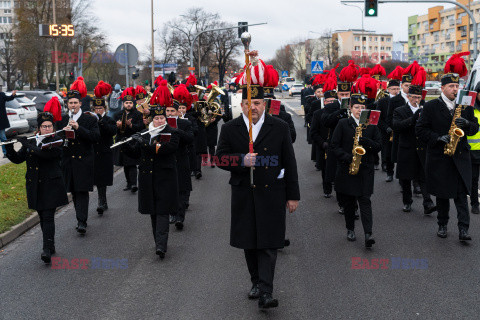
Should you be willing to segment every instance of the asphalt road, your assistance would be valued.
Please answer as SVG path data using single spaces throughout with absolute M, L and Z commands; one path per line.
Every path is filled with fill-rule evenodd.
M 41 234 L 38 226 L 0 251 L 0 319 L 383 319 L 478 319 L 480 308 L 478 303 L 480 254 L 479 216 L 473 216 L 470 230 L 473 240 L 469 245 L 462 245 L 458 240 L 455 215 L 449 225 L 449 238 L 437 238 L 435 217 L 424 217 L 420 198 L 415 199 L 412 213 L 403 213 L 398 182 L 386 183 L 384 172 L 376 171 L 376 192 L 372 198 L 374 213 L 374 233 L 377 243 L 371 251 L 364 248 L 362 227 L 357 220 L 357 242 L 347 242 L 343 216 L 338 214 L 335 198 L 323 199 L 320 174 L 310 160 L 310 146 L 306 144 L 303 118 L 294 115 L 299 106 L 299 98 L 285 100 L 296 124 L 298 137 L 295 145 L 302 199 L 298 211 L 288 216 L 287 233 L 293 244 L 279 253 L 275 281 L 274 295 L 280 302 L 278 309 L 260 312 L 256 303 L 247 299 L 250 282 L 242 251 L 229 246 L 230 196 L 227 171 L 206 167 L 202 180 L 195 180 L 184 232 L 171 230 L 166 260 L 160 261 L 155 254 L 149 217 L 137 213 L 137 196 L 121 190 L 124 185 L 123 173 L 116 176 L 114 186 L 108 189 L 109 209 L 101 218 L 95 213 L 96 195 L 92 194 L 87 236 L 81 237 L 75 231 L 75 215 L 70 205 L 56 217 L 56 240 L 57 256 L 66 259 L 91 259 L 87 269 L 53 269 L 40 262 Z M 389 259 L 384 264 L 385 269 L 352 269 L 352 260 L 355 256 L 364 259 Z M 116 268 L 98 268 L 95 258 L 112 259 L 120 263 Z M 409 259 L 399 264 L 397 258 Z

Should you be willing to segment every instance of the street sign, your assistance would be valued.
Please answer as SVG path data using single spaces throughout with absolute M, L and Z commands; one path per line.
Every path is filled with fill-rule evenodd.
M 323 72 L 323 61 L 312 61 L 311 64 L 311 74 L 318 74 Z
M 285 70 L 281 72 L 281 77 L 288 77 L 289 76 L 289 72 Z
M 282 87 L 282 88 L 284 91 L 288 91 L 289 90 L 289 86 L 286 84 L 285 83 Z
M 189 72 L 190 71 L 194 71 L 195 69 L 195 67 L 188 67 Z
M 115 59 L 119 64 L 123 66 L 127 65 L 130 66 L 134 66 L 138 61 L 139 57 L 137 48 L 131 44 L 127 43 L 125 43 L 118 46 L 115 52 Z

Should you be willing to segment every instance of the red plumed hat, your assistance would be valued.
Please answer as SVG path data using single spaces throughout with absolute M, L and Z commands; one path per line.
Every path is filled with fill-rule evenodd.
M 413 78 L 411 85 L 413 85 L 421 87 L 425 87 L 426 77 L 426 72 L 424 68 L 422 67 L 420 67 L 416 74 Z
M 186 85 L 187 87 L 197 85 L 197 80 L 194 74 L 192 74 L 194 73 L 190 74 L 188 78 L 187 77 Z
M 370 75 L 373 77 L 374 76 L 384 76 L 386 75 L 386 71 L 384 67 L 380 64 L 376 64 L 370 71 Z
M 336 90 L 337 86 L 337 82 L 336 77 L 331 76 L 327 76 L 327 78 L 324 84 L 323 91 L 324 92 L 335 90 Z
M 279 82 L 279 75 L 278 73 L 272 65 L 267 65 L 265 72 L 265 79 L 264 86 L 267 87 L 277 87 Z
M 378 81 L 373 78 L 368 74 L 363 74 L 361 78 L 355 83 L 355 89 L 357 93 L 361 93 L 367 96 L 367 98 L 371 99 L 375 99 L 376 97 L 378 85 Z
M 397 66 L 387 77 L 388 79 L 395 80 L 401 80 L 402 78 L 403 73 L 404 69 L 400 66 Z
M 99 98 L 103 98 L 103 97 L 108 95 L 112 92 L 112 88 L 111 85 L 102 80 L 98 82 L 98 83 L 94 89 L 94 93 L 95 97 Z
M 167 80 L 162 80 L 159 85 L 155 90 L 150 100 L 150 105 L 157 105 L 163 107 L 171 107 L 173 104 L 173 100 L 170 92 L 167 86 Z
M 74 81 L 70 87 L 70 90 L 79 92 L 81 97 L 82 98 L 86 97 L 87 93 L 87 90 L 86 85 L 84 81 L 84 78 L 80 76 Z
M 420 66 L 417 61 L 414 61 L 413 63 L 408 66 L 408 67 L 404 69 L 403 73 L 404 75 L 409 74 L 413 77 L 414 77 L 419 70 L 420 68 Z
M 185 84 L 179 84 L 174 90 L 173 94 L 173 98 L 179 102 L 181 104 L 182 104 L 186 105 L 188 110 L 189 105 L 191 108 L 192 98 Z
M 349 65 L 343 68 L 340 73 L 339 77 L 340 81 L 345 82 L 354 83 L 352 82 L 356 81 L 359 75 L 359 67 L 355 64 L 353 60 L 348 60 Z
M 251 85 L 258 85 L 263 87 L 265 82 L 265 71 L 267 66 L 266 65 L 263 60 L 259 59 L 257 63 L 255 60 L 250 64 Z M 241 85 L 246 85 L 247 83 L 247 77 L 246 72 L 244 72 L 238 83 Z
M 136 100 L 140 100 L 146 98 L 148 95 L 147 91 L 141 85 L 137 85 L 137 87 L 135 89 L 135 98 Z
M 463 77 L 467 75 L 468 73 L 467 67 L 465 63 L 465 61 L 462 57 L 470 54 L 470 52 L 459 52 L 461 53 L 454 54 L 448 59 L 445 65 L 444 72 L 447 73 L 455 73 L 459 74 L 459 77 Z
M 164 80 L 162 76 L 163 75 L 160 75 L 155 79 L 154 84 L 157 88 L 160 84 L 162 80 L 163 81 Z
M 323 86 L 326 80 L 326 75 L 324 74 L 317 74 L 313 80 L 312 83 L 313 86 Z
M 363 67 L 359 69 L 359 76 L 363 76 L 365 74 L 370 74 L 370 71 L 371 69 L 367 67 Z
M 207 90 L 211 90 L 212 88 L 212 84 L 210 84 L 207 86 Z M 216 86 L 218 86 L 218 83 L 219 82 L 215 81 L 212 83 Z
M 62 119 L 61 112 L 61 105 L 59 101 L 58 97 L 54 96 L 46 103 L 44 108 L 44 112 L 48 112 L 52 114 L 54 119 L 54 122 L 60 121 Z
M 132 87 L 128 87 L 123 90 L 121 96 L 122 101 L 135 101 L 135 89 Z
M 336 69 L 338 68 L 340 64 L 338 62 L 337 65 L 335 67 L 328 71 L 327 76 L 327 78 L 334 77 L 336 82 L 337 77 Z

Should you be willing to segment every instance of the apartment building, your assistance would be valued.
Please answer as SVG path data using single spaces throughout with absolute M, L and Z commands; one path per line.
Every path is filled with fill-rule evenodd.
M 337 30 L 332 35 L 332 42 L 336 43 L 337 52 L 336 54 L 338 57 L 347 56 L 357 57 L 368 56 L 372 62 L 379 63 L 383 60 L 388 60 L 392 59 L 392 54 L 394 42 L 393 41 L 393 34 L 389 33 L 376 33 L 375 31 L 371 31 L 358 29 L 350 29 L 348 30 Z
M 443 71 L 445 61 L 454 53 L 464 51 L 472 51 L 473 47 L 471 39 L 473 39 L 473 30 L 471 22 L 466 12 L 456 6 L 446 9 L 442 6 L 436 6 L 428 9 L 428 13 L 424 15 L 416 15 L 408 17 L 408 33 L 409 57 L 410 61 L 417 60 L 424 66 L 428 73 L 434 76 Z M 460 0 L 456 1 L 470 8 L 474 15 L 476 21 L 480 21 L 480 1 Z
M 4 42 L 11 30 L 13 26 L 14 4 L 14 0 L 10 0 L 6 1 L 0 1 L 0 59 L 3 59 L 1 54 L 4 47 Z M 0 76 L 0 85 L 2 88 L 6 86 L 2 78 Z M 4 74 L 5 68 L 0 69 L 0 73 Z

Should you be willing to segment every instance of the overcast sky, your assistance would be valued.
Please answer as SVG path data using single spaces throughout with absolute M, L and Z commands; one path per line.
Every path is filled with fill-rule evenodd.
M 361 28 L 361 13 L 358 8 L 342 5 L 339 0 L 307 0 L 303 1 L 293 0 L 274 0 L 212 1 L 186 0 L 178 1 L 154 0 L 155 28 L 160 29 L 165 22 L 185 12 L 188 7 L 203 7 L 206 11 L 219 13 L 223 20 L 231 22 L 235 24 L 239 21 L 247 21 L 251 23 L 267 22 L 267 25 L 250 27 L 249 31 L 252 35 L 252 43 L 251 48 L 259 50 L 261 57 L 265 59 L 273 57 L 275 50 L 281 46 L 299 38 L 313 38 L 317 35 L 308 31 L 321 32 L 327 28 L 336 29 Z M 100 28 L 107 34 L 113 50 L 120 44 L 127 42 L 136 46 L 140 53 L 144 52 L 150 44 L 150 0 L 93 0 L 93 13 L 97 16 Z M 408 33 L 407 28 L 408 16 L 416 14 L 422 15 L 427 13 L 427 9 L 435 4 L 385 4 L 379 4 L 378 17 L 363 18 L 365 29 L 386 33 L 393 33 L 394 41 L 407 40 Z M 363 2 L 356 5 L 363 7 Z

